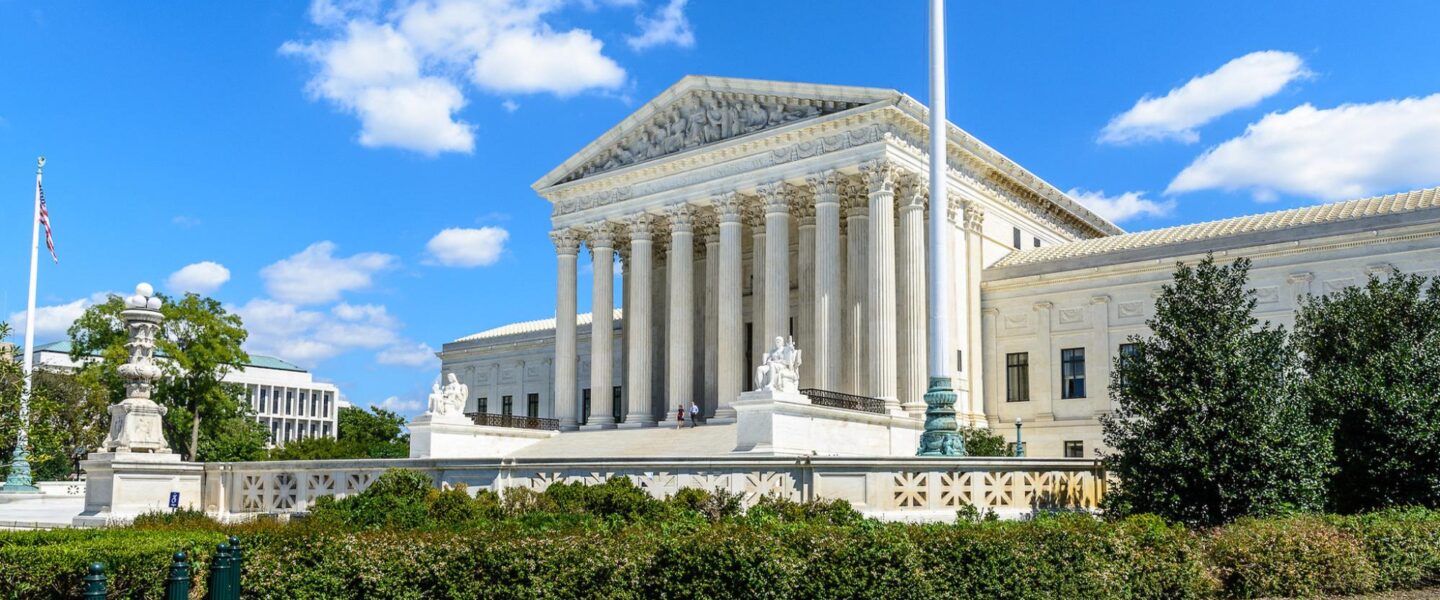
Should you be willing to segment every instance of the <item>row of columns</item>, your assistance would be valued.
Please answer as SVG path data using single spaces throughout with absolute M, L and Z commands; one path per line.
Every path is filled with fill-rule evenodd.
M 654 386 L 663 380 L 666 409 L 706 397 L 716 399 L 715 418 L 734 418 L 730 406 L 746 381 L 750 365 L 744 364 L 742 226 L 752 228 L 752 354 L 758 360 L 773 338 L 790 335 L 790 220 L 797 217 L 799 294 L 797 332 L 807 357 L 802 369 L 802 385 L 881 398 L 893 414 L 923 415 L 926 383 L 926 189 L 922 179 L 882 159 L 862 164 L 859 179 L 831 171 L 808 176 L 803 187 L 777 182 L 759 186 L 752 197 L 729 191 L 712 198 L 706 205 L 684 204 L 613 221 L 552 232 L 558 260 L 555 411 L 564 429 L 577 426 L 575 388 L 562 383 L 576 380 L 576 261 L 581 241 L 591 250 L 593 265 L 590 387 L 593 391 L 587 428 L 606 426 L 612 380 L 614 254 L 617 238 L 629 239 L 625 269 L 626 347 L 625 426 L 655 423 Z M 704 229 L 704 271 L 696 273 L 696 227 Z M 978 230 L 953 251 L 978 256 Z M 668 255 L 657 261 L 661 225 L 668 234 Z M 960 348 L 971 341 L 969 327 L 954 340 Z M 968 260 L 952 261 L 964 281 Z M 665 315 L 654 314 L 657 298 L 665 303 Z M 663 378 L 653 368 L 657 361 L 665 362 Z M 697 378 L 696 361 L 703 361 L 703 375 Z

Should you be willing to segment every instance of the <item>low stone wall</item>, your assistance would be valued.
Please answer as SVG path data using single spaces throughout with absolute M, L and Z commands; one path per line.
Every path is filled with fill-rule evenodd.
M 964 505 L 994 511 L 1003 518 L 1019 518 L 1044 510 L 1096 510 L 1106 488 L 1105 479 L 1096 461 L 1088 459 L 966 458 L 725 457 L 617 459 L 421 459 L 213 463 L 205 465 L 204 510 L 223 520 L 304 512 L 317 496 L 344 496 L 365 490 L 385 469 L 397 467 L 428 472 L 441 488 L 464 484 L 471 490 L 487 489 L 499 492 L 518 486 L 540 491 L 557 482 L 599 483 L 613 477 L 627 477 L 657 497 L 665 497 L 684 487 L 725 490 L 742 494 L 747 506 L 768 493 L 800 501 L 821 498 L 847 500 L 863 513 L 891 520 L 951 520 Z

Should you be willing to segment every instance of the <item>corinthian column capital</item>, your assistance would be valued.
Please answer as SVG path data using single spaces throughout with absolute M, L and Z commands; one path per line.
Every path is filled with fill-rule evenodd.
M 642 213 L 627 218 L 624 223 L 632 243 L 636 241 L 650 241 L 655 230 L 656 226 L 656 217 L 650 213 Z
M 817 203 L 839 202 L 839 188 L 844 178 L 837 170 L 829 170 L 822 173 L 807 175 L 806 182 L 815 194 Z
M 898 179 L 900 186 L 900 193 L 896 195 L 899 208 L 924 208 L 928 198 L 928 184 L 919 175 L 909 172 L 903 172 Z
M 696 211 L 694 207 L 688 204 L 681 204 L 666 209 L 666 215 L 669 221 L 672 234 L 679 233 L 692 233 L 694 227 L 696 216 Z
M 782 181 L 778 181 L 762 185 L 757 190 L 762 203 L 764 214 L 781 213 L 788 213 L 790 202 L 786 184 Z
M 985 211 L 979 203 L 971 201 L 963 202 L 962 208 L 964 217 L 964 226 L 967 231 L 979 233 L 982 229 Z
M 716 196 L 713 200 L 713 203 L 718 220 L 722 223 L 732 223 L 741 221 L 744 214 L 744 202 L 743 197 L 734 192 L 726 192 Z
M 573 229 L 567 228 L 563 229 L 552 230 L 549 235 L 556 249 L 557 254 L 564 255 L 574 255 L 578 254 L 578 249 L 582 239 L 580 233 Z
M 871 194 L 882 193 L 893 193 L 899 173 L 893 162 L 887 159 L 877 159 L 863 163 L 860 167 L 862 177 Z

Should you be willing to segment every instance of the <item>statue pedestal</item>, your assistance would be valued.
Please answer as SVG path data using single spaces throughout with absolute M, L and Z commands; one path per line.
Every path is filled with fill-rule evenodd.
M 462 416 L 458 422 L 446 416 L 426 414 L 416 418 L 407 425 L 410 430 L 410 458 L 495 458 L 507 456 L 520 449 L 557 435 L 557 431 L 477 425 Z
M 163 418 L 167 410 L 147 398 L 136 398 L 132 397 L 109 406 L 108 410 L 112 424 L 110 433 L 102 446 L 109 451 L 133 451 L 146 450 L 154 452 L 168 452 L 169 448 L 163 436 Z
M 732 405 L 737 415 L 737 444 L 733 452 L 770 455 L 871 456 L 913 456 L 924 425 L 922 419 L 813 405 L 807 397 L 799 393 L 758 390 L 741 394 L 738 400 Z
M 84 510 L 72 521 L 78 527 L 96 527 L 126 523 L 143 513 L 170 511 L 169 501 L 172 493 L 179 493 L 178 508 L 201 510 L 202 506 L 203 463 L 182 462 L 180 455 L 171 453 L 100 452 L 91 454 L 79 464 L 86 473 Z

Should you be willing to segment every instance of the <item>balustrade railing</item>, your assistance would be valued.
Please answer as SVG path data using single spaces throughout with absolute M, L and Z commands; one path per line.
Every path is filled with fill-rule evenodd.
M 559 430 L 559 419 L 487 413 L 476 413 L 465 413 L 476 425 L 555 431 Z
M 882 414 L 886 412 L 884 401 L 879 399 L 814 388 L 801 389 L 800 393 L 809 397 L 812 404 L 836 408 L 861 411 Z

